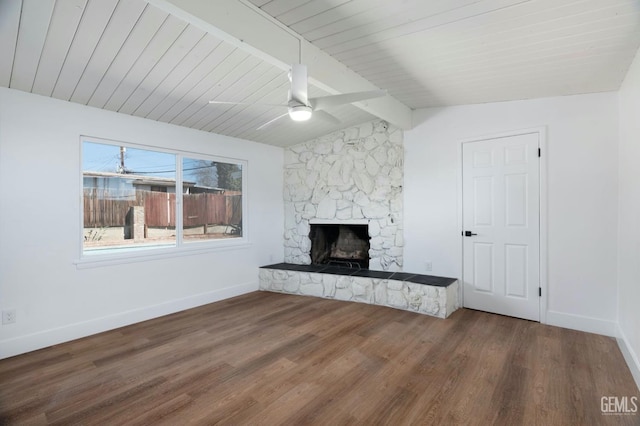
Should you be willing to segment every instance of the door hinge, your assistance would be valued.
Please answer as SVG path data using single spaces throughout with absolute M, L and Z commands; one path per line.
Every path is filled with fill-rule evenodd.
M 540 286 L 539 288 L 539 297 L 543 296 L 542 295 L 542 290 Z
M 538 148 L 538 157 L 541 157 L 541 150 L 542 149 Z

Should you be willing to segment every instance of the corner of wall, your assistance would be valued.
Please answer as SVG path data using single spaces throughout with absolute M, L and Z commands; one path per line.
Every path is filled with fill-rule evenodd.
M 637 257 L 640 252 L 637 245 L 640 238 L 640 229 L 637 225 L 637 217 L 640 210 L 640 185 L 637 180 L 640 176 L 637 167 L 637 162 L 640 157 L 640 147 L 637 142 L 640 135 L 640 126 L 637 117 L 640 112 L 640 49 L 639 49 L 621 85 L 618 95 L 618 232 L 617 328 L 618 344 L 628 366 L 640 390 L 640 314 L 637 308 L 637 301 L 640 296 L 640 291 L 637 285 L 640 275 L 637 265 Z
M 637 386 L 640 391 L 640 360 L 638 356 L 633 349 L 628 340 L 625 334 L 618 324 L 617 327 L 617 341 L 618 345 L 629 368 Z

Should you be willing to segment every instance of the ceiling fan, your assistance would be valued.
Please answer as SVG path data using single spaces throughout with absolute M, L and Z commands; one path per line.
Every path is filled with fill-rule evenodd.
M 312 115 L 335 124 L 339 124 L 340 120 L 334 116 L 326 112 L 325 109 L 332 107 L 384 96 L 388 93 L 384 90 L 376 90 L 325 96 L 312 98 L 308 98 L 308 90 L 307 69 L 306 65 L 298 64 L 293 64 L 289 73 L 289 78 L 291 85 L 288 95 L 288 102 L 285 104 L 260 104 L 275 107 L 280 107 L 287 108 L 287 112 L 263 124 L 256 129 L 259 130 L 268 126 L 288 115 L 293 121 L 305 121 L 310 119 Z M 252 105 L 256 104 L 237 102 L 230 102 L 210 100 L 209 104 Z

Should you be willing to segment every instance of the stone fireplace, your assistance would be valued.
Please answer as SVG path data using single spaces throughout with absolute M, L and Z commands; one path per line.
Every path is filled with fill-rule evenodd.
M 310 258 L 311 256 L 311 264 L 317 265 L 330 264 L 351 267 L 363 268 L 368 269 L 369 263 L 370 238 L 368 232 L 368 224 L 315 224 L 311 223 L 309 237 L 311 241 Z
M 336 132 L 311 141 L 290 147 L 285 150 L 284 179 L 285 223 L 284 260 L 289 263 L 304 265 L 312 264 L 312 249 L 311 224 L 367 224 L 369 268 L 374 270 L 401 271 L 403 263 L 403 205 L 402 201 L 403 171 L 403 154 L 402 131 L 381 120 L 377 120 Z
M 403 154 L 402 131 L 381 120 L 377 120 L 336 132 L 286 149 L 284 163 L 284 192 L 285 212 L 284 263 L 260 267 L 259 280 L 261 290 L 320 297 L 386 306 L 445 318 L 458 308 L 458 281 L 453 278 L 429 276 L 403 272 Z

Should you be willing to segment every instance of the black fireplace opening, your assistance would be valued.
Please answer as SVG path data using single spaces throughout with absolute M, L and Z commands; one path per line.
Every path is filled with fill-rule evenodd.
M 368 225 L 340 224 L 311 224 L 310 230 L 311 250 L 310 255 L 312 264 L 322 265 L 323 264 L 334 264 L 340 266 L 368 269 L 369 265 L 369 260 L 370 238 L 368 232 Z

